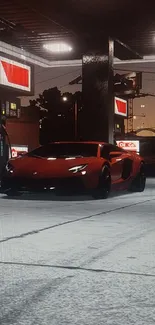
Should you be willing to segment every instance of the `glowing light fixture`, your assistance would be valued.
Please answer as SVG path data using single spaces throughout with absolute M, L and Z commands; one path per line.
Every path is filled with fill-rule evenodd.
M 69 171 L 73 173 L 77 173 L 80 172 L 87 167 L 87 164 L 83 165 L 76 166 L 69 168 Z
M 70 52 L 72 51 L 72 47 L 69 45 L 65 43 L 59 42 L 60 43 L 56 43 L 50 42 L 52 43 L 47 43 L 43 45 L 44 48 L 49 51 L 55 53 L 63 53 Z

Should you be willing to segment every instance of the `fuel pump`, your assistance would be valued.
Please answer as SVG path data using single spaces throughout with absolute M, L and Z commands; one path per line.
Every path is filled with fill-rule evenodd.
M 2 124 L 2 121 L 0 121 L 0 174 L 1 174 L 3 167 L 5 163 L 5 137 Z
M 0 176 L 2 172 L 5 165 L 9 158 L 9 149 L 10 145 L 9 138 L 6 131 L 5 127 L 6 119 L 5 108 L 5 104 L 1 99 L 0 104 Z

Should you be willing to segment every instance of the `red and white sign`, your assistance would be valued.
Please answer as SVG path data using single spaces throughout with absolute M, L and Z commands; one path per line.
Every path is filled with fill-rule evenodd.
M 12 158 L 16 158 L 22 154 L 26 154 L 28 151 L 28 146 L 24 145 L 25 146 L 11 146 L 11 154 Z
M 140 142 L 136 140 L 118 140 L 120 141 L 115 141 L 117 142 L 117 146 L 125 150 L 134 152 L 139 153 L 140 149 Z
M 117 97 L 115 97 L 114 100 L 115 101 L 114 104 L 115 114 L 120 115 L 126 117 L 127 117 L 127 101 Z
M 5 58 L 0 56 L 0 83 L 1 85 L 10 87 L 24 91 L 30 92 L 31 90 L 31 67 L 27 65 L 20 63 L 16 62 L 16 61 Z

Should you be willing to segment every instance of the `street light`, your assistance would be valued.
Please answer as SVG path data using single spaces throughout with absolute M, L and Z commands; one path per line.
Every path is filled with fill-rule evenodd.
M 137 118 L 138 117 L 143 117 L 143 118 L 147 116 L 143 113 L 139 115 L 134 115 L 133 118 L 135 121 Z
M 67 53 L 72 51 L 72 47 L 69 44 L 60 42 L 59 43 L 55 43 L 52 42 L 48 43 L 47 43 L 43 45 L 43 49 L 44 48 L 49 51 L 55 53 L 64 53 L 68 52 Z
M 78 130 L 78 106 L 77 99 L 75 99 L 74 102 L 74 132 L 75 140 L 77 140 Z M 68 101 L 68 97 L 67 96 L 63 96 L 62 99 L 65 103 L 66 102 Z
M 142 114 L 136 115 L 133 116 L 133 120 L 136 120 L 138 116 L 140 118 L 145 118 L 146 116 L 143 112 Z M 144 124 L 143 122 L 143 126 L 144 128 Z M 139 127 L 138 126 L 138 128 L 139 128 Z
M 63 96 L 62 98 L 65 103 L 68 99 L 66 96 Z

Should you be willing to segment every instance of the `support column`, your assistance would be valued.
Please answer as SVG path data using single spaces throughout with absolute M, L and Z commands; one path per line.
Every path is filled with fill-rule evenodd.
M 89 54 L 83 56 L 82 71 L 82 84 L 83 106 L 83 111 L 81 115 L 80 131 L 82 140 L 91 141 L 103 141 L 113 143 L 114 134 L 114 106 L 113 83 L 113 68 L 114 46 L 114 40 L 108 39 L 105 45 L 103 50 L 98 53 Z
M 5 138 L 3 129 L 2 124 L 2 103 L 0 99 L 0 175 L 1 177 L 1 173 L 4 165 L 4 156 L 5 142 Z

